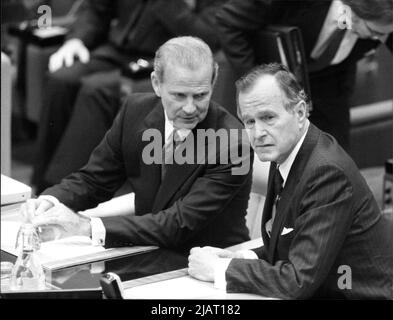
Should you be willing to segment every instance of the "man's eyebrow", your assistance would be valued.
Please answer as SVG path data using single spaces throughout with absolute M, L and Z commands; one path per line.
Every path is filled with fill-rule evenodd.
M 173 94 L 174 93 L 179 94 L 183 94 L 184 92 L 183 91 L 179 91 L 179 90 L 174 89 L 172 90 L 168 90 L 169 93 Z
M 275 114 L 277 113 L 273 110 L 269 109 L 264 109 L 266 110 L 262 110 L 256 113 L 256 116 L 262 116 Z
M 277 113 L 273 110 L 269 109 L 265 109 L 263 110 L 259 110 L 254 113 L 255 114 L 249 113 L 243 113 L 242 115 L 243 119 L 244 117 L 248 117 L 252 116 L 254 117 L 263 116 L 267 114 L 275 114 Z

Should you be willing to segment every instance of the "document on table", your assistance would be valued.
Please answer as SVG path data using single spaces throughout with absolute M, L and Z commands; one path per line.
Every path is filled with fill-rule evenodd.
M 138 246 L 115 248 L 106 249 L 102 246 L 93 246 L 90 237 L 80 236 L 74 236 L 52 241 L 42 242 L 40 248 L 37 253 L 40 260 L 44 268 L 51 270 L 59 269 L 75 265 L 104 260 L 153 250 L 159 248 L 155 246 Z M 21 224 L 14 214 L 14 217 L 1 219 L 1 250 L 5 251 L 13 255 L 18 256 L 15 247 L 17 234 Z

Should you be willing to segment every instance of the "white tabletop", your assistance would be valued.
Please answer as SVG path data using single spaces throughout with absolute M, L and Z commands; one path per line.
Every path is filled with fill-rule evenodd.
M 124 298 L 127 299 L 213 299 L 221 300 L 228 299 L 238 300 L 245 299 L 249 300 L 262 299 L 272 299 L 270 298 L 254 294 L 226 293 L 225 291 L 214 288 L 213 282 L 206 282 L 195 279 L 188 275 L 185 275 L 180 277 L 172 279 L 159 281 L 137 286 L 131 288 L 127 288 L 127 283 L 125 283 Z M 235 251 L 237 250 L 250 249 L 258 247 L 262 245 L 262 239 L 258 238 L 229 248 L 228 249 Z

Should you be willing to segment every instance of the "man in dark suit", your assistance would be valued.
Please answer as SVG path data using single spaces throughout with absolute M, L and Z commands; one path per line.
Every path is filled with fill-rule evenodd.
M 354 88 L 356 71 L 356 62 L 366 54 L 371 52 L 380 44 L 385 42 L 392 51 L 393 16 L 391 12 L 393 4 L 392 0 L 376 0 L 362 1 L 354 0 L 332 1 L 317 1 L 243 0 L 231 0 L 223 6 L 216 16 L 222 42 L 222 46 L 238 77 L 244 74 L 257 64 L 255 53 L 253 49 L 254 33 L 269 24 L 291 25 L 299 27 L 302 33 L 311 89 L 313 108 L 309 119 L 321 129 L 333 135 L 344 149 L 349 150 L 349 131 L 350 125 L 349 108 L 350 98 Z
M 223 108 L 210 101 L 218 67 L 207 44 L 199 39 L 191 37 L 179 37 L 170 40 L 157 50 L 151 81 L 156 94 L 145 93 L 131 95 L 102 141 L 92 154 L 87 165 L 58 184 L 44 191 L 39 198 L 30 201 L 21 211 L 34 216 L 33 223 L 44 228 L 41 237 L 45 240 L 72 235 L 92 236 L 93 242 L 107 246 L 140 245 L 154 245 L 187 250 L 194 245 L 211 244 L 223 247 L 249 239 L 245 218 L 251 184 L 250 164 L 252 160 L 247 137 L 242 142 L 242 124 Z M 127 179 L 135 192 L 135 201 L 129 204 L 122 216 L 95 218 L 90 218 L 74 212 L 95 207 L 99 203 L 110 199 L 114 193 Z M 198 141 L 201 132 L 220 132 L 219 136 Z M 218 146 L 216 139 L 220 138 Z
M 94 111 L 95 119 L 104 119 L 101 123 L 107 131 L 117 114 L 120 100 L 120 70 L 126 68 L 131 61 L 136 61 L 140 58 L 150 59 L 161 44 L 175 36 L 189 35 L 201 38 L 214 50 L 219 49 L 219 40 L 215 28 L 215 12 L 224 0 L 116 0 L 86 0 L 71 29 L 63 46 L 50 57 L 45 93 L 38 130 L 38 137 L 36 157 L 32 182 L 35 186 L 38 194 L 51 184 L 57 183 L 65 176 L 55 170 L 54 174 L 47 176 L 47 171 L 56 159 L 57 149 L 70 120 L 79 117 L 78 108 L 83 108 L 86 102 L 85 95 L 99 88 L 113 91 L 113 95 L 119 98 L 114 104 L 109 101 L 96 101 L 97 106 Z M 85 147 L 91 152 L 98 142 L 95 141 Z M 68 174 L 81 167 L 75 166 Z
M 196 278 L 207 281 L 215 281 L 215 285 L 230 292 L 254 293 L 270 297 L 289 299 L 320 298 L 378 298 L 393 299 L 393 220 L 382 215 L 370 190 L 354 163 L 332 136 L 320 130 L 307 119 L 308 104 L 303 91 L 293 75 L 282 65 L 272 64 L 257 67 L 237 83 L 240 115 L 249 134 L 251 143 L 260 161 L 271 161 L 268 183 L 268 189 L 262 217 L 262 235 L 264 246 L 251 250 L 232 252 L 209 247 L 192 249 L 189 259 L 189 273 Z

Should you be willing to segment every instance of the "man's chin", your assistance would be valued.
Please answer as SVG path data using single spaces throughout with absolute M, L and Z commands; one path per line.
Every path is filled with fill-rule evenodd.
M 276 161 L 277 157 L 273 154 L 264 152 L 256 151 L 256 153 L 260 161 L 265 162 L 271 162 Z
M 188 122 L 186 121 L 183 121 L 176 123 L 176 127 L 179 129 L 189 129 L 191 130 L 195 128 L 198 123 L 198 121 L 192 121 Z

